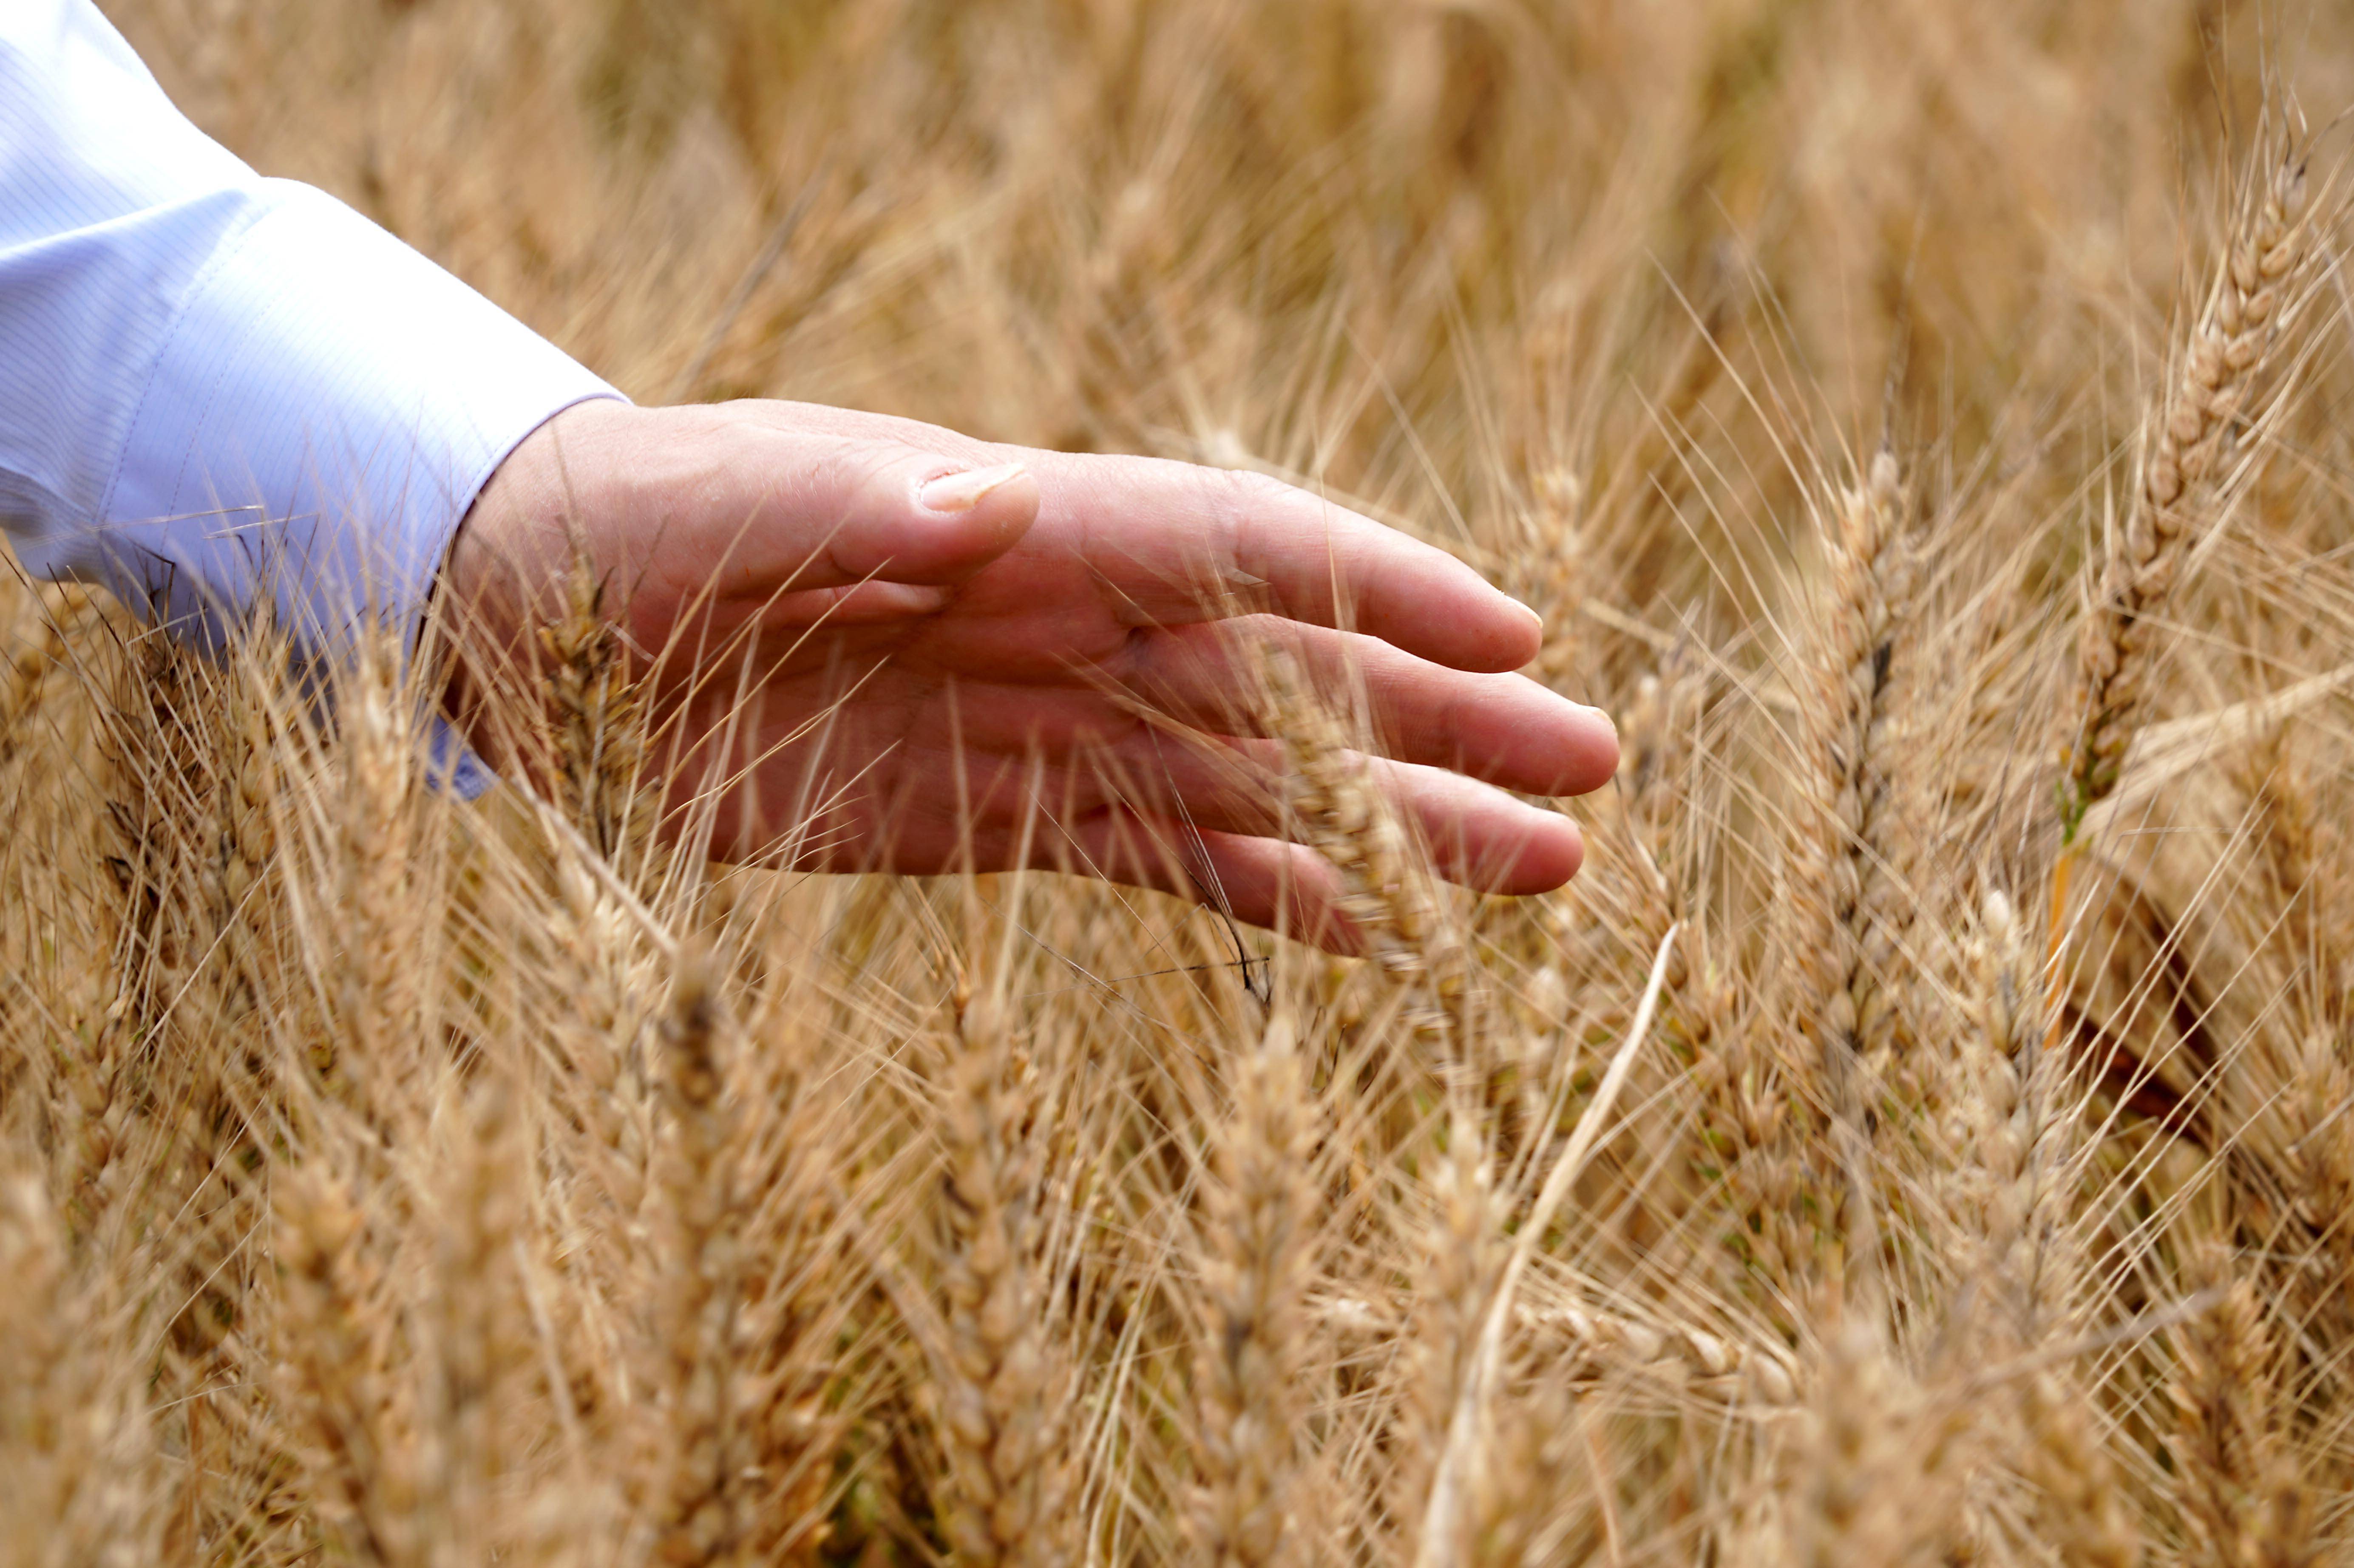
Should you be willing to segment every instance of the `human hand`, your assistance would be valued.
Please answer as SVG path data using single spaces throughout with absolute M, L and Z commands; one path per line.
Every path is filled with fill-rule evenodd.
M 1431 843 L 1445 875 L 1488 891 L 1532 894 L 1568 881 L 1583 853 L 1573 822 L 1505 793 L 1583 794 L 1611 776 L 1617 748 L 1610 721 L 1514 673 L 1540 646 L 1539 619 L 1445 553 L 1273 480 L 1168 461 L 999 447 L 916 421 L 783 401 L 642 409 L 605 400 L 566 409 L 516 448 L 478 498 L 452 551 L 446 584 L 479 662 L 525 648 L 530 627 L 557 616 L 577 547 L 617 591 L 614 611 L 630 643 L 652 656 L 657 747 L 673 802 L 713 789 L 713 852 L 729 859 L 772 856 L 809 869 L 930 873 L 1011 868 L 1018 859 L 1220 900 L 1239 918 L 1348 946 L 1321 859 L 1277 837 L 1273 743 L 1250 736 L 1248 640 L 1278 641 L 1327 683 L 1354 675 L 1387 757 L 1373 774 Z

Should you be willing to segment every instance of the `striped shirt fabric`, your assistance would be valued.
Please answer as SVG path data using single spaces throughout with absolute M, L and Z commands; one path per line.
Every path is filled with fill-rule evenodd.
M 386 618 L 412 630 L 451 537 L 475 494 L 509 450 L 554 412 L 614 390 L 488 301 L 357 213 L 309 185 L 260 176 L 184 119 L 91 0 L 0 0 L 0 525 L 34 575 L 96 583 L 208 645 L 266 603 L 309 657 L 325 656 L 365 619 Z

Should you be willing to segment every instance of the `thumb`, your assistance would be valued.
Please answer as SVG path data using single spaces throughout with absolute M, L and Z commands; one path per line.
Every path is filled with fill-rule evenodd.
M 892 440 L 788 432 L 754 427 L 735 431 L 734 450 L 701 487 L 689 532 L 705 533 L 703 559 L 721 561 L 735 590 L 838 588 L 874 579 L 912 585 L 949 584 L 970 576 L 1018 543 L 1037 517 L 1040 487 L 1026 464 L 983 464 Z
M 768 425 L 727 405 L 649 409 L 598 399 L 555 415 L 509 454 L 476 499 L 456 538 L 447 569 L 452 597 L 492 647 L 513 645 L 525 625 L 562 599 L 545 597 L 565 578 L 578 552 L 630 586 L 631 599 L 664 616 L 713 592 L 740 603 L 811 589 L 845 588 L 875 579 L 913 585 L 948 585 L 973 574 L 1015 544 L 1036 520 L 1040 488 L 1024 464 L 991 462 L 989 449 L 958 450 L 959 439 L 941 431 L 943 451 L 894 439 Z

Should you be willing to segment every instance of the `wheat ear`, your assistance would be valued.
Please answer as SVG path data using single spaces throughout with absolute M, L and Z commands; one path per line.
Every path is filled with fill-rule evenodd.
M 539 645 L 548 662 L 543 683 L 554 718 L 554 767 L 559 806 L 600 855 L 617 863 L 646 844 L 652 825 L 652 801 L 645 787 L 646 714 L 642 681 L 633 675 L 607 600 L 608 583 L 583 553 L 574 562 L 566 579 L 564 615 L 538 629 Z
M 2219 1245 L 2212 1255 L 2193 1260 L 2191 1275 L 2211 1281 L 2219 1299 L 2177 1336 L 2178 1364 L 2167 1388 L 2177 1415 L 2168 1446 L 2179 1477 L 2179 1492 L 2188 1531 L 2214 1563 L 2285 1568 L 2319 1562 L 2308 1488 L 2287 1442 L 2273 1346 L 2255 1287 L 2249 1277 L 2232 1272 Z
M 1426 1489 L 1416 1553 L 1416 1568 L 1443 1568 L 1459 1560 L 1472 1499 L 1472 1482 L 1488 1434 L 1490 1411 L 1503 1369 L 1506 1334 L 1515 1316 L 1517 1287 L 1600 1139 L 1658 1013 L 1681 927 L 1670 927 L 1655 957 L 1638 1008 L 1604 1075 L 1553 1162 L 1497 1270 L 1473 1340 L 1462 1347 L 1438 1335 L 1451 1387 L 1451 1404 Z M 1455 1251 L 1460 1260 L 1477 1263 L 1476 1254 L 1461 1253 L 1467 1233 L 1459 1217 L 1446 1233 L 1452 1240 L 1440 1252 Z M 1456 1150 L 1470 1147 L 1458 1112 Z M 1465 1194 L 1464 1176 L 1477 1165 L 1458 1171 L 1452 1192 Z
M 1810 619 L 1816 630 L 1800 724 L 1804 784 L 1782 947 L 1797 981 L 1787 1010 L 1810 1045 L 1785 1064 L 1803 1116 L 1824 1118 L 1829 1157 L 1810 1162 L 1784 1150 L 1753 1156 L 1754 1169 L 1738 1172 L 1733 1192 L 1755 1220 L 1752 1257 L 1772 1257 L 1782 1286 L 1800 1257 L 1843 1266 L 1847 1227 L 1869 1224 L 1869 1212 L 1848 1205 L 1866 1182 L 1865 1118 L 1872 1095 L 1866 1083 L 1883 1067 L 1893 1036 L 1892 980 L 1908 893 L 1891 800 L 1889 730 L 1898 705 L 1900 662 L 1896 653 L 1912 578 L 1900 470 L 1893 453 L 1877 453 L 1861 482 L 1835 498 L 1824 592 Z M 1821 1216 L 1813 1228 L 1832 1245 L 1817 1248 L 1788 1218 L 1795 1208 Z M 1858 1237 L 1867 1260 L 1876 1249 Z
M 2213 521 L 2258 380 L 2314 249 L 2305 154 L 2293 147 L 2280 160 L 2241 222 L 2183 354 L 2178 376 L 2153 409 L 2127 524 L 2106 542 L 2092 610 L 2084 621 L 2079 642 L 2077 719 L 2061 784 L 2062 832 L 2073 842 L 2088 810 L 2115 789 L 2128 744 L 2147 705 L 2159 632 L 2158 619 L 2200 538 Z
M 414 809 L 419 765 L 413 730 L 387 649 L 372 645 L 335 694 L 343 800 L 334 824 L 340 916 L 350 923 L 341 948 L 337 1005 L 351 1050 L 344 1058 L 323 1053 L 316 1065 L 345 1079 L 393 1072 L 398 1046 L 430 1036 L 419 1014 L 423 999 L 416 984 L 419 902 L 413 894 L 419 825 Z
M 364 1224 L 343 1184 L 315 1166 L 281 1166 L 272 1176 L 277 1255 L 283 1270 L 280 1307 L 283 1347 L 294 1385 L 292 1404 L 305 1416 L 323 1523 L 347 1553 L 363 1563 L 390 1568 L 416 1561 L 416 1499 L 408 1435 L 395 1416 L 371 1310 L 376 1277 L 357 1254 Z
M 450 1161 L 434 1236 L 434 1290 L 419 1315 L 429 1351 L 419 1425 L 419 1490 L 436 1504 L 425 1522 L 432 1534 L 426 1553 L 433 1563 L 460 1561 L 497 1534 L 484 1496 L 511 1475 L 504 1437 L 514 1371 L 529 1363 L 514 1250 L 523 1227 L 528 1162 L 521 1154 L 514 1091 L 504 1066 L 493 1066 L 470 1087 L 452 1086 L 442 1111 L 461 1144 Z
M 159 1538 L 151 1432 L 152 1387 L 142 1368 L 110 1351 L 123 1329 L 115 1302 L 123 1294 L 75 1254 L 38 1178 L 12 1172 L 0 1177 L 0 1561 L 28 1564 L 130 1564 L 158 1561 Z
M 1403 981 L 1426 985 L 1442 1006 L 1459 1001 L 1466 976 L 1459 946 L 1449 938 L 1431 883 L 1404 826 L 1339 717 L 1320 698 L 1297 662 L 1284 650 L 1270 650 L 1260 660 L 1271 730 L 1278 736 L 1288 771 L 1288 804 L 1306 838 L 1336 870 L 1343 885 L 1340 909 L 1359 930 L 1384 973 Z
M 942 1267 L 946 1351 L 938 1358 L 938 1420 L 948 1462 L 943 1523 L 959 1562 L 979 1568 L 1008 1563 L 1043 1568 L 1076 1560 L 1076 1531 L 1066 1509 L 1072 1472 L 1062 1433 L 1075 1381 L 1055 1336 L 1053 1304 L 1034 1277 L 1043 1144 L 1031 1120 L 1032 1091 L 1017 1074 L 1000 995 L 968 992 L 960 983 L 956 1001 L 956 1050 L 941 1122 L 946 1162 L 943 1207 L 948 1235 Z
M 2045 1372 L 2028 1378 L 2021 1400 L 2025 1443 L 2021 1469 L 2041 1493 L 2034 1516 L 2039 1534 L 2055 1548 L 2063 1568 L 2137 1568 L 2145 1557 L 2144 1544 L 2122 1501 L 2122 1477 L 2105 1447 L 2090 1403 L 2082 1392 L 2054 1372 Z
M 1695 1096 L 1689 1163 L 1703 1192 L 1731 1212 L 1733 1248 L 1759 1277 L 1785 1288 L 1810 1247 L 1811 1226 L 1800 1214 L 1804 1176 L 1797 1158 L 1783 1072 L 1741 1011 L 1744 990 L 1710 950 L 1706 923 L 1692 921 L 1690 897 L 1670 871 L 1677 839 L 1697 814 L 1691 790 L 1676 787 L 1703 756 L 1702 730 L 1708 700 L 1706 674 L 1681 643 L 1638 682 L 1635 699 L 1619 717 L 1622 756 L 1617 781 L 1627 799 L 1614 829 L 1624 840 L 1627 863 L 1624 879 L 1629 939 L 1656 949 L 1670 928 L 1682 925 L 1690 935 L 1670 948 L 1659 1025 L 1670 1046 L 1691 1063 L 1688 1076 Z
M 1497 1199 L 1486 1148 L 1469 1114 L 1458 1107 L 1433 1182 L 1436 1209 L 1425 1252 L 1426 1277 L 1419 1285 L 1411 1356 L 1415 1377 L 1405 1474 L 1420 1526 L 1412 1561 L 1416 1568 L 1454 1568 L 1468 1562 L 1479 1479 L 1494 1436 L 1480 1355 L 1482 1332 L 1503 1263 L 1501 1207 Z
M 669 1468 L 666 1493 L 659 1499 L 657 1562 L 728 1564 L 737 1560 L 746 1526 L 739 1492 L 744 1467 L 735 1385 L 737 1314 L 742 1265 L 735 1173 L 737 1109 L 726 1095 L 725 1072 L 730 1022 L 710 957 L 694 950 L 682 955 L 660 1033 L 662 1099 L 668 1121 L 657 1167 L 663 1269 L 657 1337 L 662 1351 Z
M 1889 1054 L 1894 1029 L 1892 980 L 1907 918 L 1909 854 L 1893 797 L 1891 729 L 1897 721 L 1903 671 L 1900 637 L 1907 620 L 1914 567 L 1904 533 L 1905 500 L 1896 459 L 1885 450 L 1874 456 L 1863 482 L 1838 497 L 1825 591 L 1814 619 L 1820 637 L 1810 663 L 1811 690 L 1805 704 L 1808 787 L 1801 794 L 1817 805 L 1805 820 L 1805 859 L 1790 887 L 1798 938 L 1792 953 L 1808 988 L 1808 1007 L 1826 1076 L 1842 1083 L 1854 1059 L 1876 1065 Z
M 1814 1396 L 1803 1438 L 1789 1457 L 1797 1469 L 1785 1481 L 1797 1504 L 1788 1561 L 1813 1568 L 1846 1568 L 1850 1564 L 1967 1561 L 1957 1518 L 1965 1458 L 1958 1441 L 1967 1429 L 1967 1402 L 1924 1387 L 1896 1360 L 1882 1327 L 1860 1312 L 1827 1326 L 1820 1373 L 1809 1380 Z
M 2042 982 L 2022 923 L 2007 895 L 1994 891 L 1986 896 L 1967 952 L 1975 1002 L 1956 1041 L 1944 1097 L 1952 1184 L 1943 1209 L 1968 1222 L 1966 1259 L 1992 1287 L 2009 1320 L 2000 1328 L 2008 1350 L 2029 1348 L 2064 1321 L 2073 1304 L 2077 1277 L 2069 1202 L 2081 1134 L 2079 1104 L 2062 1055 L 2045 1047 Z
M 1315 1192 L 1305 1171 L 1313 1143 L 1292 1012 L 1284 1008 L 1271 1017 L 1258 1044 L 1238 1065 L 1232 1119 L 1218 1139 L 1214 1175 L 1205 1207 L 1204 1332 L 1196 1372 L 1197 1466 L 1201 1481 L 1194 1522 L 1204 1557 L 1214 1564 L 1257 1568 L 1288 1560 L 1297 1529 L 1292 1514 L 1298 1439 L 1296 1387 L 1305 1362 L 1302 1303 L 1314 1266 Z
M 2073 1320 L 2080 1271 L 2070 1202 L 2082 1134 L 2080 1104 L 2061 1054 L 2043 1048 L 2042 988 L 2024 927 L 2007 895 L 1988 893 L 1967 949 L 1975 1002 L 1953 1054 L 1943 1113 L 1954 1143 L 1942 1209 L 1964 1221 L 1965 1290 L 1984 1297 L 1991 1325 L 1973 1336 L 1988 1358 L 2033 1357 Z M 2018 1468 L 2037 1489 L 2032 1518 L 2067 1568 L 2131 1568 L 2142 1558 L 2141 1540 L 2122 1502 L 2122 1477 L 2104 1445 L 2096 1411 L 2067 1369 L 2054 1366 L 2027 1376 L 2018 1391 Z

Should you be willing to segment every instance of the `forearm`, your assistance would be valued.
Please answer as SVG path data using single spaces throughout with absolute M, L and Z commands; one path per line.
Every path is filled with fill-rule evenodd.
M 307 186 L 261 178 L 189 124 L 88 0 L 23 0 L 0 11 L 0 522 L 34 573 L 101 582 L 131 603 L 206 638 L 267 606 L 306 649 L 324 652 L 371 615 L 410 626 L 470 502 L 507 451 L 556 410 L 612 390 L 465 285 L 340 203 Z

